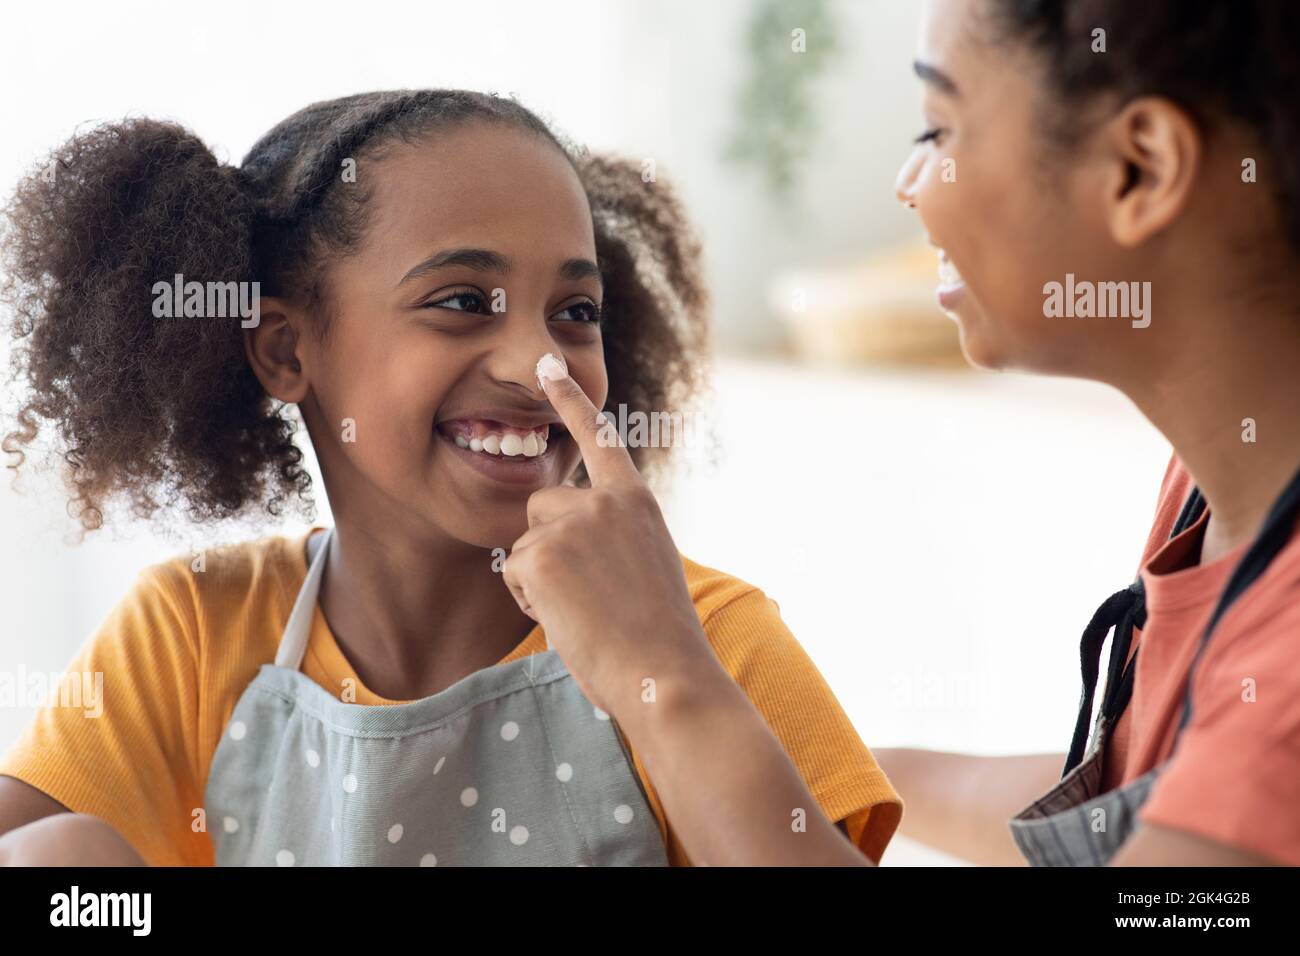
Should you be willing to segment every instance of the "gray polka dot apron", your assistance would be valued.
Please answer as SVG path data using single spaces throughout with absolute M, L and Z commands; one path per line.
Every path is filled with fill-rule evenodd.
M 1139 823 L 1137 815 L 1169 760 L 1117 789 L 1102 792 L 1103 761 L 1107 739 L 1132 697 L 1137 651 L 1130 657 L 1134 629 L 1145 626 L 1144 589 L 1141 578 L 1103 602 L 1085 631 L 1081 643 L 1083 689 L 1075 730 L 1061 782 L 1010 820 L 1011 834 L 1028 863 L 1035 866 L 1103 866 L 1132 836 Z M 1187 678 L 1180 721 L 1175 733 L 1174 749 L 1192 714 L 1191 678 L 1222 615 L 1260 576 L 1290 539 L 1300 512 L 1300 477 L 1298 473 L 1272 508 L 1260 533 L 1233 571 L 1204 632 Z M 1106 687 L 1092 733 L 1092 742 L 1085 754 L 1103 643 L 1112 626 L 1114 630 Z M 1205 510 L 1205 501 L 1198 489 L 1193 489 L 1171 533 L 1171 540 L 1195 524 Z
M 615 722 L 588 702 L 553 650 L 487 668 L 428 698 L 395 705 L 360 705 L 341 701 L 300 671 L 332 532 L 313 560 L 282 637 L 274 664 L 265 664 L 239 698 L 214 755 L 205 792 L 206 816 L 218 866 L 263 865 L 668 865 L 662 837 Z

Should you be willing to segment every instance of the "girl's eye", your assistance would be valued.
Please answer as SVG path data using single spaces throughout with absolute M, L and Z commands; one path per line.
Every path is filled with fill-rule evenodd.
M 937 128 L 927 130 L 914 140 L 915 145 L 920 145 L 929 142 L 936 141 L 943 131 Z
M 455 292 L 449 295 L 425 303 L 424 308 L 438 308 L 459 311 L 482 313 L 488 311 L 485 298 L 476 292 L 467 290 Z
M 598 324 L 601 318 L 600 307 L 590 302 L 577 302 L 556 313 L 555 318 L 564 321 L 573 321 Z

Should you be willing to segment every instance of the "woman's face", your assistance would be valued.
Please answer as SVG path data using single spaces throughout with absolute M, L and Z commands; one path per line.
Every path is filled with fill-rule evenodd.
M 417 535 L 438 529 L 453 538 L 484 548 L 507 547 L 527 529 L 526 502 L 531 492 L 569 479 L 580 456 L 537 383 L 535 365 L 544 352 L 557 353 L 598 409 L 607 397 L 607 381 L 598 316 L 602 295 L 588 201 L 575 171 L 555 146 L 532 134 L 481 121 L 388 149 L 381 160 L 357 164 L 356 187 L 368 189 L 366 234 L 359 247 L 328 270 L 331 323 L 324 342 L 306 341 L 311 395 L 302 405 L 329 488 L 335 514 L 352 513 L 382 527 L 397 521 Z
M 1044 317 L 1044 286 L 1048 282 L 1065 282 L 1067 273 L 1090 280 L 1130 279 L 1121 250 L 1111 241 L 1101 210 L 1108 169 L 1091 155 L 1087 137 L 1076 152 L 1054 151 L 1042 131 L 1044 84 L 1039 63 L 1013 43 L 992 45 L 986 0 L 925 0 L 917 67 L 924 84 L 924 136 L 900 171 L 896 187 L 900 199 L 915 208 L 940 256 L 940 306 L 958 322 L 964 354 L 977 366 L 1090 376 L 1133 332 L 1128 322 L 1100 323 Z

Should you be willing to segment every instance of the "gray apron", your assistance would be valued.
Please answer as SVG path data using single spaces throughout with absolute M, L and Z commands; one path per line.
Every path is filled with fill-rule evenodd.
M 1074 735 L 1061 782 L 1010 820 L 1011 835 L 1028 862 L 1035 866 L 1099 866 L 1107 864 L 1132 835 L 1139 823 L 1137 815 L 1171 758 L 1123 786 L 1104 793 L 1101 788 L 1104 754 L 1109 736 L 1132 697 L 1137 651 L 1129 656 L 1134 628 L 1143 628 L 1146 617 L 1143 585 L 1140 577 L 1130 587 L 1111 596 L 1097 611 L 1080 641 L 1083 689 Z M 1234 570 L 1203 634 L 1187 677 L 1180 722 L 1175 733 L 1173 750 L 1192 715 L 1191 679 L 1218 622 L 1236 599 L 1259 578 L 1290 539 L 1300 512 L 1300 476 L 1298 472 L 1271 510 L 1260 533 Z M 1112 626 L 1114 630 L 1106 687 L 1086 756 L 1083 749 L 1087 745 L 1102 646 Z M 1193 489 L 1170 535 L 1170 540 L 1192 526 L 1205 510 L 1205 501 L 1198 489 Z
M 285 627 L 274 664 L 264 664 L 239 698 L 215 752 L 205 792 L 206 817 L 218 866 L 444 865 L 668 865 L 663 839 L 615 722 L 588 702 L 553 650 L 489 667 L 428 698 L 390 706 L 345 703 L 300 672 L 332 532 L 327 531 Z

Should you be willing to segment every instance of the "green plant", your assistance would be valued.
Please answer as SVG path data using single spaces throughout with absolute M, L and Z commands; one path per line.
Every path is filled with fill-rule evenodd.
M 815 140 L 820 121 L 813 96 L 814 85 L 838 53 L 836 21 L 832 0 L 757 0 L 745 29 L 746 73 L 737 94 L 735 122 L 724 150 L 724 160 L 737 165 L 752 167 L 760 174 L 772 199 L 784 201 L 796 183 L 799 169 Z

